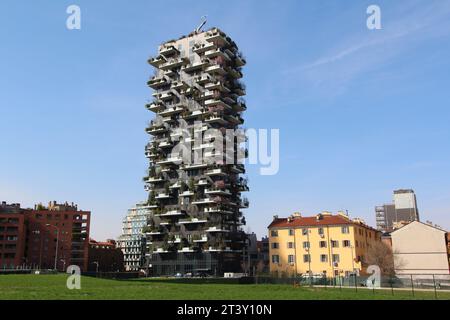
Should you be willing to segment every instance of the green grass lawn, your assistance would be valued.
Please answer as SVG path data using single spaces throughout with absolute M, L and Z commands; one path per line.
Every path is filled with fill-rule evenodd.
M 124 280 L 109 280 L 86 277 L 81 278 L 81 290 L 70 290 L 66 288 L 67 275 L 60 274 L 58 275 L 0 275 L 0 300 L 11 299 L 134 299 L 185 300 L 207 299 L 228 300 L 240 300 L 253 299 L 257 300 L 296 299 L 413 299 L 412 293 L 398 291 L 392 296 L 390 290 L 376 291 L 374 295 L 371 290 L 359 289 L 357 293 L 352 289 L 314 288 L 304 287 L 298 288 L 288 285 L 275 285 L 265 284 L 257 285 L 235 284 L 191 283 L 181 283 L 175 280 L 142 279 Z M 415 299 L 434 299 L 434 292 L 415 292 Z M 450 300 L 450 293 L 439 292 L 439 299 Z

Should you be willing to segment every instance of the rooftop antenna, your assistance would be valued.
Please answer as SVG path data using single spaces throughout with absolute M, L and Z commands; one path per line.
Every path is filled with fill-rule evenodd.
M 195 31 L 196 33 L 200 32 L 201 28 L 207 23 L 207 16 L 205 15 L 201 17 L 202 21 L 202 23 L 197 27 Z

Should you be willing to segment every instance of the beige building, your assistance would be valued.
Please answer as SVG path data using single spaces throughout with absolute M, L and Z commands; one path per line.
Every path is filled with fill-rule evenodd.
M 450 274 L 449 269 L 449 261 L 448 256 L 446 231 L 440 229 L 430 225 L 416 221 L 414 221 L 396 230 L 391 233 L 392 247 L 393 248 L 396 273 L 400 275 L 403 274 L 437 274 L 446 275 Z

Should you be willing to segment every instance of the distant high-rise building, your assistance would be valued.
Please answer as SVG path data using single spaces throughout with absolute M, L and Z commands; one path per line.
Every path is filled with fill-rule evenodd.
M 125 269 L 127 271 L 137 271 L 145 267 L 145 237 L 142 230 L 147 226 L 147 222 L 150 216 L 150 207 L 145 203 L 140 203 L 129 209 L 127 214 L 122 223 L 122 234 L 117 241 L 118 248 L 122 249 Z
M 413 190 L 409 189 L 394 190 L 393 203 L 381 205 L 375 207 L 376 217 L 377 229 L 383 231 L 388 232 L 393 230 L 396 224 L 403 222 L 419 221 L 419 212 L 418 212 L 416 196 Z
M 246 178 L 239 176 L 245 172 L 243 161 L 248 153 L 240 145 L 246 140 L 241 127 L 244 121 L 241 114 L 247 109 L 242 97 L 245 93 L 245 85 L 239 80 L 242 76 L 241 68 L 246 63 L 235 42 L 217 27 L 205 32 L 197 30 L 179 39 L 166 42 L 161 45 L 157 56 L 148 61 L 156 68 L 154 77 L 147 84 L 154 89 L 154 101 L 146 106 L 157 114 L 146 130 L 153 138 L 146 148 L 146 155 L 150 160 L 148 175 L 144 178 L 149 195 L 149 201 L 152 211 L 146 232 L 147 237 L 149 265 L 153 275 L 168 275 L 178 273 L 211 273 L 219 275 L 225 272 L 237 272 L 241 270 L 242 250 L 245 243 L 245 234 L 241 228 L 245 222 L 241 209 L 248 207 L 248 202 L 240 193 L 248 190 Z

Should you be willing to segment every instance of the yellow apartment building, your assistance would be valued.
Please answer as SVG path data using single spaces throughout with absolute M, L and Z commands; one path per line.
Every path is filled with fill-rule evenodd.
M 324 275 L 328 277 L 347 276 L 353 273 L 365 272 L 366 265 L 365 261 L 368 250 L 373 243 L 381 240 L 381 233 L 367 225 L 359 219 L 350 219 L 344 212 L 333 215 L 327 211 L 315 216 L 309 217 L 303 217 L 297 213 L 287 218 L 279 218 L 275 216 L 269 227 L 269 238 L 270 270 L 273 274 L 293 276 L 303 274 Z

